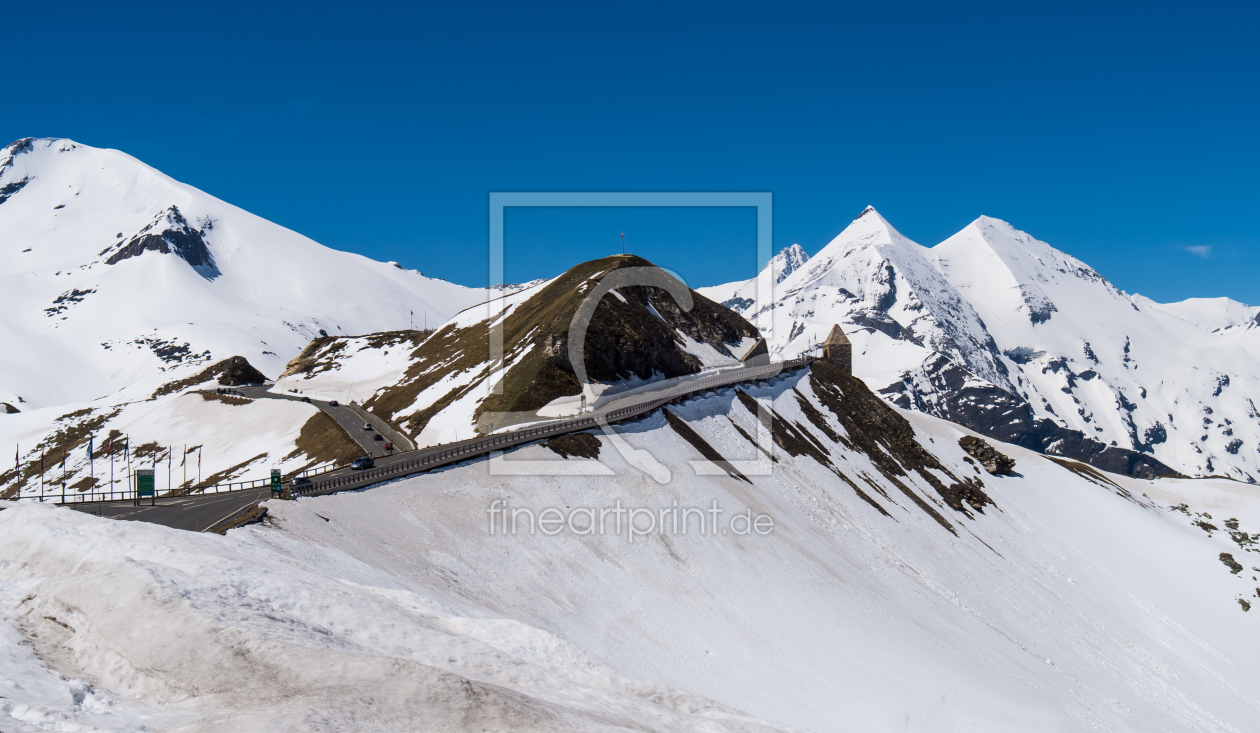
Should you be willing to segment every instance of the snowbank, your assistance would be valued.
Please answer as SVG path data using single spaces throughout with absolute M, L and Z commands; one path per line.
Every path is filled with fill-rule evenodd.
M 840 442 L 861 443 L 829 410 L 807 377 L 746 390 L 770 400 L 774 413 L 833 465 L 779 450 L 771 476 L 696 475 L 700 451 L 659 413 L 626 427 L 621 436 L 665 464 L 671 479 L 661 485 L 629 467 L 603 435 L 599 458 L 616 476 L 499 476 L 485 459 L 356 493 L 270 504 L 271 520 L 217 537 L 94 518 L 40 505 L 0 511 L 0 591 L 5 661 L 21 656 L 20 633 L 49 668 L 92 686 L 87 700 L 109 700 L 119 728 L 141 719 L 153 730 L 173 730 L 191 715 L 201 730 L 765 730 L 745 716 L 806 730 L 1043 731 L 1250 730 L 1260 718 L 1260 610 L 1242 611 L 1260 557 L 1163 504 L 1185 495 L 1257 532 L 1260 498 L 1230 482 L 1147 482 L 1073 471 L 1026 450 L 999 446 L 1017 460 L 1017 477 L 993 478 L 966 460 L 957 425 L 905 411 L 919 442 L 942 462 L 931 474 L 974 477 L 996 504 L 967 514 L 950 509 L 917 471 L 892 481 L 874 459 Z M 655 511 L 719 505 L 722 524 L 745 510 L 774 519 L 770 533 L 601 534 L 490 533 L 488 510 L 497 499 L 516 509 L 638 507 Z M 671 408 L 710 449 L 733 461 L 758 455 L 746 436 L 754 420 L 733 389 Z M 95 726 L 82 686 L 42 673 L 44 682 L 7 693 L 4 705 Z M 537 444 L 506 454 L 502 460 L 572 462 Z M 10 675 L 38 672 L 30 656 L 2 668 Z M 1218 557 L 1230 551 L 1247 569 L 1236 575 Z

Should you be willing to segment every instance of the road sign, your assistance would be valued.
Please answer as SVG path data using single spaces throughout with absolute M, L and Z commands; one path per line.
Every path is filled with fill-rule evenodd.
M 155 497 L 155 489 L 154 470 L 150 469 L 140 469 L 135 472 L 137 496 L 140 498 Z
M 281 470 L 277 469 L 271 469 L 271 489 L 273 494 L 278 494 L 282 492 Z

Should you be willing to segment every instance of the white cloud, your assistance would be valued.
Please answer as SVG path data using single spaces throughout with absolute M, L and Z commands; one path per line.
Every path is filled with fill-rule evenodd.
M 1195 246 L 1188 246 L 1184 248 L 1187 251 L 1198 256 L 1205 258 L 1209 257 L 1211 252 L 1211 245 L 1197 245 Z

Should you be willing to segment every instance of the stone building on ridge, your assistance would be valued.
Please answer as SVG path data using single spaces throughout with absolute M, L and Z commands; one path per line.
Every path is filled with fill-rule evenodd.
M 823 344 L 822 359 L 832 364 L 848 375 L 852 375 L 852 344 L 842 330 L 839 325 L 834 325 Z

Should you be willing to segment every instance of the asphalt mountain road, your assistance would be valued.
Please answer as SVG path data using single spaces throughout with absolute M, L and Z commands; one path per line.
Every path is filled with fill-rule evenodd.
M 364 451 L 366 456 L 381 457 L 386 455 L 383 446 L 385 442 L 373 440 L 376 431 L 367 431 L 363 429 L 364 420 L 361 415 L 346 405 L 331 406 L 328 402 L 319 401 L 311 399 L 310 403 L 334 419 Z M 235 392 L 252 399 L 280 399 L 296 401 L 303 401 L 303 396 L 271 392 L 267 386 L 233 387 Z
M 257 502 L 270 498 L 271 494 L 269 487 L 213 494 L 198 494 L 186 496 L 158 498 L 155 503 L 145 499 L 139 507 L 128 501 L 96 502 L 67 505 L 79 511 L 115 519 L 144 521 L 194 532 L 205 532 L 230 519 Z
M 118 519 L 146 521 L 185 530 L 203 532 L 217 527 L 256 503 L 271 498 L 269 487 L 239 491 L 163 498 L 136 506 L 131 502 L 106 502 L 71 505 L 78 510 Z M 662 397 L 698 394 L 748 380 L 774 379 L 784 367 L 794 368 L 808 361 L 802 359 L 800 363 L 785 362 L 771 367 L 743 367 L 667 380 L 649 385 L 618 396 L 591 415 L 600 414 L 616 420 L 615 412 L 626 410 L 637 413 L 636 405 L 647 405 Z M 343 405 L 336 407 L 312 399 L 312 403 L 331 416 L 367 451 L 375 453 L 376 468 L 380 469 L 442 453 L 457 454 L 441 465 L 476 458 L 487 452 L 475 446 L 487 441 L 484 437 L 390 455 L 382 455 L 381 444 L 362 428 L 361 415 Z M 326 489 L 318 493 L 357 489 L 371 484 L 389 481 L 430 468 L 420 468 L 406 473 L 378 475 L 370 470 L 362 482 L 352 482 L 343 488 Z M 301 396 L 268 392 L 266 386 L 234 388 L 246 398 L 288 399 L 301 401 Z M 362 473 L 345 468 L 320 476 L 316 481 L 321 482 Z M 538 421 L 536 427 L 545 430 L 548 424 L 573 424 L 574 417 Z M 560 428 L 560 432 L 589 429 L 583 428 Z M 536 438 L 526 438 L 523 442 L 532 442 Z

